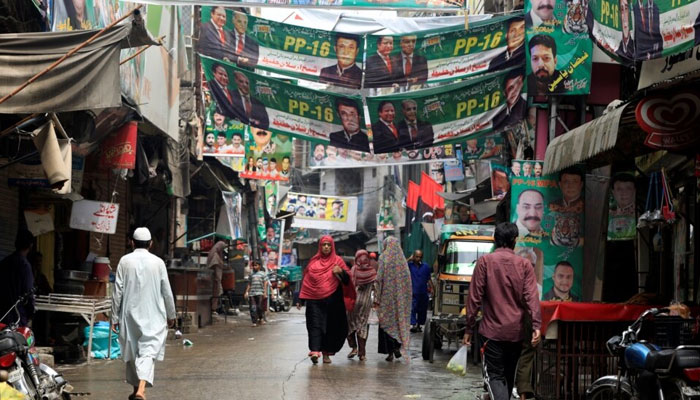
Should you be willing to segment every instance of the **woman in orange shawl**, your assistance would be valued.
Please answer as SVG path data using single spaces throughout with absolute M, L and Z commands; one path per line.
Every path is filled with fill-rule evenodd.
M 306 302 L 306 324 L 308 333 L 309 355 L 314 364 L 318 363 L 318 358 L 322 354 L 324 363 L 331 363 L 330 357 L 341 349 L 348 334 L 348 327 L 346 313 L 346 309 L 353 310 L 355 300 L 355 291 L 346 265 L 342 258 L 335 253 L 335 245 L 331 236 L 323 236 L 319 242 L 319 252 L 313 256 L 305 270 L 299 298 Z

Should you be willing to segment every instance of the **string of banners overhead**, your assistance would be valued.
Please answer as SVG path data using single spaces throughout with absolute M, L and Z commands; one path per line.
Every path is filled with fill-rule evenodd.
M 457 11 L 465 8 L 466 3 L 462 0 L 347 0 L 242 0 L 234 3 L 239 7 L 263 7 L 308 8 L 343 9 L 397 9 L 414 10 Z M 231 6 L 232 0 L 149 0 L 148 3 L 162 5 L 195 6 L 203 4 L 214 4 L 224 6 Z M 137 2 L 141 0 L 124 0 L 128 2 Z
M 372 142 L 374 153 L 389 153 L 401 150 L 411 150 L 459 142 L 468 136 L 490 132 L 519 122 L 525 118 L 527 104 L 524 88 L 524 70 L 520 68 L 509 69 L 466 81 L 424 90 L 366 98 L 372 128 L 371 135 L 362 127 L 366 126 L 361 97 L 314 90 L 273 78 L 259 75 L 226 62 L 202 56 L 202 65 L 216 113 L 242 122 L 253 127 L 351 150 L 368 153 Z
M 495 18 L 474 23 L 466 31 L 462 26 L 442 28 L 397 35 L 368 36 L 322 30 L 276 22 L 221 7 L 203 7 L 201 14 L 201 31 L 197 48 L 200 54 L 235 64 L 240 67 L 255 68 L 332 85 L 358 89 L 362 86 L 373 88 L 451 81 L 524 64 L 525 23 L 522 14 Z M 364 52 L 366 41 L 366 57 Z

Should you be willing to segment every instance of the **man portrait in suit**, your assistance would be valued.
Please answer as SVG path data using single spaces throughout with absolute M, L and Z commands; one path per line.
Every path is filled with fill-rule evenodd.
M 622 39 L 616 53 L 620 58 L 626 61 L 633 61 L 635 54 L 634 40 L 633 40 L 630 28 L 630 20 L 628 0 L 619 0 L 619 8 L 621 16 Z
M 243 67 L 254 68 L 257 64 L 259 56 L 259 46 L 256 39 L 247 34 L 248 17 L 244 12 L 235 11 L 233 21 L 234 26 L 233 35 L 233 46 L 236 64 Z
M 378 107 L 379 120 L 372 125 L 373 143 L 374 153 L 387 153 L 401 149 L 399 144 L 408 142 L 408 137 L 401 137 L 398 128 L 394 123 L 395 115 L 395 107 L 389 100 L 381 101 Z
M 660 33 L 659 8 L 652 0 L 647 0 L 643 3 L 644 0 L 633 0 L 633 8 L 635 27 L 634 25 L 636 44 L 636 53 L 642 58 L 647 60 L 659 58 L 663 49 L 663 39 Z
M 401 37 L 400 42 L 401 51 L 399 55 L 395 56 L 396 61 L 401 67 L 399 78 L 400 77 L 403 84 L 412 85 L 426 83 L 428 74 L 427 60 L 425 57 L 415 54 L 414 50 L 416 45 L 417 37 L 416 35 L 409 35 Z
M 234 78 L 238 91 L 233 95 L 232 103 L 234 111 L 237 115 L 237 119 L 246 124 L 265 130 L 269 128 L 269 119 L 264 104 L 250 94 L 250 83 L 248 77 L 240 71 L 234 72 Z
M 362 77 L 362 69 L 355 63 L 359 50 L 360 41 L 358 35 L 340 33 L 337 34 L 334 47 L 337 60 L 337 64 L 321 69 L 319 82 L 353 88 L 360 88 Z
M 405 141 L 399 142 L 400 148 L 411 149 L 430 147 L 433 143 L 434 135 L 432 125 L 428 122 L 418 120 L 417 115 L 417 104 L 414 100 L 408 99 L 402 101 L 402 112 L 404 119 L 398 123 L 399 135 Z
M 229 79 L 228 72 L 222 64 L 215 63 L 212 67 L 212 72 L 214 76 L 214 79 L 208 82 L 210 90 L 216 104 L 216 113 L 221 114 L 229 118 L 240 119 L 233 106 L 234 92 L 229 89 Z
M 527 101 L 521 94 L 524 83 L 524 74 L 520 67 L 509 72 L 505 79 L 505 94 L 506 100 L 505 109 L 495 116 L 493 120 L 493 129 L 498 130 L 510 126 L 519 122 L 525 118 L 527 110 Z
M 517 65 L 521 65 L 524 63 L 525 55 L 524 43 L 525 39 L 525 21 L 522 19 L 515 19 L 510 21 L 506 35 L 506 51 L 493 58 L 489 64 L 489 72 L 508 68 Z
M 539 34 L 532 37 L 529 42 L 531 71 L 527 81 L 528 87 L 528 93 L 531 95 L 539 95 L 556 94 L 565 92 L 564 81 L 562 81 L 555 87 L 551 91 L 550 86 L 559 74 L 556 68 L 557 61 L 556 44 L 552 36 Z
M 210 13 L 210 21 L 201 25 L 199 42 L 198 43 L 198 51 L 202 54 L 214 58 L 227 61 L 235 60 L 235 55 L 233 51 L 233 38 L 230 32 L 223 30 L 227 20 L 226 11 L 223 7 L 212 7 Z
M 329 135 L 330 145 L 341 148 L 356 150 L 364 152 L 369 152 L 369 140 L 366 132 L 360 128 L 360 108 L 355 101 L 347 98 L 339 97 L 336 100 L 336 110 L 342 122 L 343 130 L 334 132 Z M 328 154 L 329 148 L 326 149 Z
M 555 0 L 532 0 L 531 9 L 525 16 L 525 23 L 527 27 L 538 27 L 543 24 L 553 24 L 555 19 L 553 13 Z
M 402 68 L 396 57 L 392 58 L 390 54 L 394 46 L 394 38 L 391 36 L 377 36 L 377 53 L 368 56 L 365 68 L 365 87 L 384 87 L 391 86 L 398 81 Z

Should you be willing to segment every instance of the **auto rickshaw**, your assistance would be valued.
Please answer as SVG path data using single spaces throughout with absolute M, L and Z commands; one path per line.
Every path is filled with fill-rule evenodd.
M 444 342 L 461 342 L 466 326 L 466 318 L 463 313 L 466 309 L 471 279 L 479 257 L 492 252 L 494 245 L 494 226 L 488 225 L 471 225 L 451 224 L 442 226 L 437 261 L 437 270 L 433 281 L 434 293 L 432 315 L 423 332 L 422 353 L 423 359 L 433 362 L 433 354 L 435 349 L 441 349 Z

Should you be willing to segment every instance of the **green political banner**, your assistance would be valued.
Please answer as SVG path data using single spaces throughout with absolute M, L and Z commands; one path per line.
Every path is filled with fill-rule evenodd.
M 366 126 L 360 96 L 348 96 L 309 89 L 274 78 L 265 77 L 237 67 L 230 63 L 202 56 L 202 65 L 209 89 L 217 108 L 217 112 L 229 118 L 235 119 L 254 127 L 280 134 L 323 142 L 341 148 L 369 152 L 369 138 L 367 133 L 362 127 Z
M 293 148 L 293 143 L 291 137 L 252 127 L 248 127 L 246 131 L 246 138 L 245 169 L 238 175 L 242 178 L 275 181 L 288 181 L 291 174 L 291 159 Z
M 463 82 L 417 91 L 366 98 L 372 123 L 373 147 L 375 153 L 387 153 L 402 149 L 414 149 L 461 142 L 468 137 L 499 130 L 523 120 L 525 116 L 527 103 L 524 88 L 524 70 L 520 68 L 513 68 Z
M 481 74 L 523 65 L 525 60 L 524 42 L 525 38 L 525 24 L 522 14 L 514 16 L 500 17 L 470 24 L 469 29 L 450 27 L 400 35 L 376 35 L 367 37 L 367 55 L 365 63 L 365 74 L 364 87 L 387 87 L 397 85 L 408 85 L 457 80 Z
M 205 125 L 204 141 L 202 145 L 202 153 L 204 156 L 227 157 L 244 157 L 245 152 L 244 135 L 245 125 L 239 121 L 228 118 L 212 109 L 207 113 Z
M 214 58 L 234 63 L 241 67 L 258 68 L 301 78 L 342 86 L 359 89 L 362 81 L 362 61 L 364 45 L 364 36 L 334 32 L 297 26 L 273 21 L 248 15 L 240 11 L 235 11 L 218 6 L 203 6 L 201 13 L 200 37 L 197 50 L 202 54 Z
M 465 8 L 465 2 L 462 0 L 242 0 L 235 2 L 236 7 L 261 7 L 308 8 L 322 8 L 331 9 L 336 8 L 340 9 L 351 8 L 374 10 L 399 10 L 403 9 L 409 11 L 458 11 Z M 218 4 L 224 6 L 231 6 L 232 0 L 208 0 L 203 2 L 202 0 L 149 0 L 147 3 L 167 5 L 190 6 L 198 6 L 203 3 L 210 4 Z M 480 3 L 483 8 L 483 4 L 472 0 L 470 8 L 475 9 Z
M 589 0 L 589 5 L 592 16 L 592 35 L 596 42 L 603 50 L 616 59 L 628 64 L 640 61 L 661 58 L 685 52 L 700 44 L 700 3 L 696 1 L 662 0 Z
M 587 20 L 588 12 L 587 1 L 547 0 L 527 0 L 525 6 L 527 75 L 527 87 L 529 96 L 546 95 L 575 95 L 588 94 L 590 91 L 593 49 L 593 45 L 588 33 Z
M 564 169 L 558 176 L 551 175 L 534 177 L 534 173 L 529 177 L 511 175 L 511 221 L 517 225 L 519 233 L 515 252 L 531 261 L 534 267 L 539 289 L 543 300 L 580 301 L 582 293 L 584 218 L 584 177 L 583 172 L 575 168 Z M 542 162 L 515 160 L 521 165 L 533 165 L 529 170 L 534 170 L 534 164 Z
M 504 138 L 500 135 L 487 135 L 476 138 L 468 139 L 462 144 L 463 154 L 463 160 L 467 161 L 468 160 L 487 159 L 500 158 L 503 153 L 504 143 Z
M 632 240 L 636 238 L 636 224 L 637 220 L 636 211 L 636 195 L 635 180 L 633 172 L 622 172 L 617 174 L 611 179 L 610 190 L 608 220 L 608 227 L 607 240 Z

